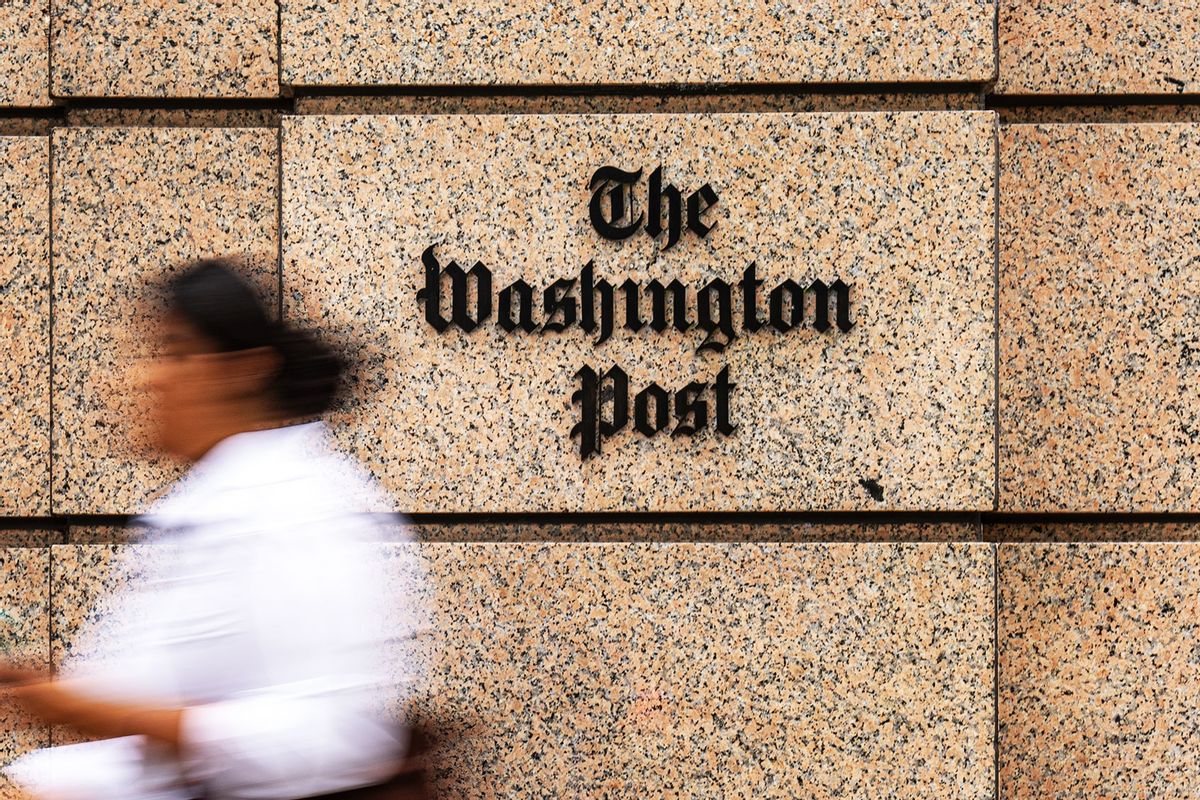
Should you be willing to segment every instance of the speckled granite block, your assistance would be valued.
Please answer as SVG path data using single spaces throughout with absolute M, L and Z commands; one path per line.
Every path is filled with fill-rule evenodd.
M 0 515 L 38 515 L 50 512 L 50 338 L 49 145 L 46 137 L 0 137 L 0 225 L 0 349 L 5 355 L 0 361 Z
M 49 106 L 53 104 L 49 94 L 48 46 L 49 14 L 49 0 L 13 0 L 0 4 L 0 77 L 0 106 L 35 107 Z
M 72 544 L 124 544 L 141 539 L 148 529 L 129 526 L 72 526 L 67 530 L 65 543 Z
M 346 446 L 378 473 L 404 512 L 573 510 L 991 509 L 994 490 L 994 115 L 988 111 L 880 114 L 456 116 L 293 116 L 284 120 L 284 313 L 343 339 L 359 366 L 339 432 Z M 851 283 L 852 330 L 747 331 L 739 327 L 725 352 L 698 351 L 704 333 L 622 329 L 625 302 L 616 293 L 614 336 L 599 346 L 576 326 L 558 334 L 503 331 L 496 316 L 469 335 L 454 328 L 438 334 L 416 298 L 424 283 L 422 253 L 432 245 L 441 263 L 482 261 L 493 275 L 493 295 L 519 277 L 539 291 L 560 277 L 578 278 L 590 259 L 598 281 L 681 281 L 693 293 L 716 277 L 736 285 L 752 261 L 764 282 L 756 313 L 767 314 L 764 295 L 785 279 Z M 719 435 L 711 424 L 694 437 L 635 434 L 632 421 L 595 456 L 581 460 L 579 437 L 569 436 L 582 410 L 571 401 L 581 366 L 605 371 L 615 363 L 630 375 L 630 399 L 652 380 L 674 392 L 694 379 L 714 384 L 723 366 L 739 388 L 730 403 L 731 435 Z M 707 238 L 689 234 L 669 250 L 646 234 L 616 242 L 602 238 L 589 224 L 589 175 L 606 163 L 647 172 L 657 167 L 688 192 L 709 182 L 718 196 Z
M 42 117 L 0 117 L 0 137 L 22 137 L 49 136 L 54 120 Z
M 1200 92 L 1200 18 L 1193 0 L 1166 0 L 1154 3 L 1132 3 L 1121 0 L 1023 0 L 1000 5 L 999 24 L 1000 70 L 995 92 L 1009 94 L 1165 94 Z
M 1200 355 L 1195 282 L 1200 276 L 1195 244 L 1200 236 L 1200 125 L 1014 125 L 1001 130 L 1000 509 L 1006 511 L 1183 512 L 1200 510 L 1200 405 L 1191 383 Z
M 1002 107 L 996 109 L 1001 124 L 1084 123 L 1163 123 L 1200 122 L 1200 104 L 1163 105 L 1159 104 L 1133 105 L 1073 105 L 1024 106 Z
M 31 548 L 42 547 L 65 542 L 65 532 L 60 529 L 0 529 L 0 548 L 6 549 L 15 548 Z
M 476 523 L 410 523 L 388 527 L 387 541 L 462 542 L 821 542 L 911 542 L 986 541 L 980 525 L 972 523 L 680 523 L 597 522 L 583 523 L 516 523 L 498 522 Z M 85 544 L 121 544 L 140 541 L 150 531 L 134 527 L 100 526 L 72 526 L 66 534 L 55 533 L 54 543 Z M 29 539 L 14 538 L 11 543 L 24 545 Z M 0 531 L 0 545 L 11 541 Z M 13 532 L 12 537 L 21 537 L 21 532 Z
M 456 742 L 439 757 L 438 780 L 447 797 L 677 797 L 786 796 L 868 798 L 993 798 L 993 547 L 985 544 L 519 544 L 382 545 L 382 554 L 397 581 L 414 569 L 428 576 L 427 593 L 398 590 L 397 603 L 416 596 L 424 603 L 430 628 L 418 638 L 418 663 L 425 665 L 427 681 L 414 700 L 413 712 L 440 723 Z M 123 586 L 122 569 L 112 567 L 122 548 L 73 546 L 54 548 L 55 652 L 63 653 L 87 608 L 99 619 L 108 605 L 100 597 Z
M 1200 773 L 1196 768 L 1200 738 L 1200 673 L 1196 621 L 1200 613 L 1200 549 L 1194 544 L 1032 544 L 999 546 L 999 745 L 1001 798 L 1041 799 L 1152 798 L 1159 800 L 1193 798 L 1200 794 Z
M 960 92 L 931 94 L 917 93 L 881 94 L 781 93 L 759 94 L 679 94 L 655 96 L 618 94 L 477 95 L 334 95 L 302 96 L 295 99 L 295 111 L 300 114 L 443 114 L 482 113 L 486 114 L 551 113 L 710 113 L 878 111 L 969 110 L 984 108 L 981 94 Z
M 14 784 L 11 780 L 4 776 L 0 776 L 0 800 L 37 800 L 37 798 L 33 798 Z
M 796 543 L 801 542 L 904 542 L 981 541 L 981 526 L 968 523 L 847 524 L 797 523 L 637 523 L 509 523 L 489 522 L 484 524 L 476 523 L 408 525 L 402 532 L 419 541 L 434 542 L 760 542 Z M 100 532 L 94 535 L 99 541 Z
M 202 109 L 180 108 L 135 108 L 113 107 L 89 108 L 69 108 L 65 114 L 67 125 L 80 126 L 142 126 L 165 127 L 278 127 L 281 113 L 278 109 Z
M 223 255 L 239 258 L 268 299 L 276 296 L 278 131 L 266 129 L 128 128 L 65 128 L 56 130 L 53 139 L 54 273 L 54 509 L 56 513 L 134 513 L 144 510 L 147 499 L 180 473 L 179 467 L 154 456 L 150 449 L 152 419 L 149 397 L 139 386 L 153 346 L 157 310 L 143 306 L 148 284 L 196 257 Z
M 992 548 L 987 545 L 555 545 L 551 544 L 426 546 L 426 571 L 436 589 L 428 704 L 421 707 L 435 719 L 462 721 L 439 775 L 448 797 L 712 797 L 992 798 Z
M 178 0 L 148 3 L 135 0 L 54 0 L 52 16 L 52 93 L 57 96 L 80 97 L 262 97 L 278 95 L 277 4 L 255 0 L 228 0 L 224 2 L 199 4 Z
M 1123 522 L 1112 521 L 1088 523 L 1067 522 L 1055 523 L 1010 523 L 984 526 L 984 540 L 1003 542 L 1171 542 L 1200 541 L 1200 524 L 1185 522 Z
M 47 547 L 28 548 L 6 547 L 0 551 L 0 657 L 26 667 L 44 669 L 49 668 L 49 635 L 50 555 Z M 6 691 L 0 690 L 0 765 L 6 765 L 22 754 L 48 744 L 48 728 L 15 704 Z M 0 796 L 11 788 L 0 780 Z
M 282 0 L 282 80 L 285 85 L 470 84 L 684 84 L 757 82 L 818 83 L 904 81 L 989 81 L 995 76 L 994 0 L 935 2 L 927 0 L 885 6 L 853 0 L 828 0 L 805 4 L 736 3 L 731 0 L 667 6 L 500 3 L 457 6 L 433 2 L 312 3 Z

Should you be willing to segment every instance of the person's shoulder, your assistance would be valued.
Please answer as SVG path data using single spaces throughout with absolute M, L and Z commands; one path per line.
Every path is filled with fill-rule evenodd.
M 246 434 L 226 444 L 218 454 L 176 486 L 169 501 L 158 505 L 145 519 L 147 523 L 190 528 L 205 536 L 223 538 L 270 534 L 298 536 L 301 530 L 312 536 L 378 540 L 397 536 L 391 521 L 395 505 L 376 478 L 354 458 L 338 450 L 322 423 L 307 424 Z

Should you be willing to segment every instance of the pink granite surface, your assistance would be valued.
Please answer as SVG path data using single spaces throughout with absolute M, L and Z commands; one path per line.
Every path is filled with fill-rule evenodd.
M 318 116 L 285 118 L 283 135 L 284 315 L 345 341 L 356 364 L 349 404 L 336 420 L 343 443 L 380 476 L 402 510 L 409 512 L 865 509 L 991 509 L 994 483 L 994 115 L 988 111 L 883 114 Z M 626 331 L 618 314 L 613 336 L 600 345 L 576 327 L 555 334 L 536 327 L 544 321 L 539 303 L 533 332 L 502 330 L 499 309 L 481 329 L 436 331 L 417 296 L 424 285 L 423 254 L 432 246 L 440 264 L 482 262 L 493 275 L 493 294 L 520 278 L 540 292 L 557 278 L 578 277 L 590 259 L 597 280 L 680 281 L 692 291 L 714 278 L 737 284 L 753 261 L 768 293 L 784 280 L 852 283 L 852 329 L 741 331 L 743 310 L 730 310 L 739 328 L 723 352 L 701 351 L 701 330 Z M 707 426 L 695 436 L 644 436 L 629 423 L 588 459 L 571 431 L 583 418 L 582 404 L 572 402 L 582 365 L 605 371 L 615 363 L 629 373 L 631 398 L 652 380 L 673 392 L 694 379 L 716 388 L 722 368 L 742 387 L 728 407 L 733 434 L 717 431 L 715 395 Z M 589 224 L 589 175 L 604 164 L 662 169 L 689 192 L 708 182 L 719 196 L 707 238 L 690 234 L 671 249 L 644 233 L 615 243 L 601 237 Z
M 50 550 L 44 547 L 5 547 L 0 550 L 0 658 L 31 669 L 47 669 L 50 664 L 49 645 L 50 627 Z M 6 690 L 0 690 L 0 765 L 5 765 L 24 753 L 49 744 L 49 729 L 15 703 Z M 0 779 L 0 797 L 11 798 L 20 796 L 5 779 Z
M 1196 544 L 1094 544 L 1015 544 L 999 546 L 999 668 L 998 687 L 1000 797 L 1016 800 L 1116 800 L 1121 797 L 1184 800 L 1200 793 L 1200 774 L 1196 771 L 1200 709 L 1195 700 L 1200 690 L 1196 620 L 1200 612 L 1200 551 Z
M 0 160 L 5 166 L 0 172 L 0 350 L 5 354 L 0 363 L 0 516 L 44 515 L 50 513 L 50 338 L 49 145 L 47 137 L 0 137 Z
M 160 0 L 151 4 L 134 0 L 77 0 L 53 3 L 52 26 L 52 93 L 60 97 L 270 97 L 279 95 L 277 4 L 251 0 L 225 0 L 215 3 L 193 3 L 182 0 Z
M 413 713 L 437 725 L 453 742 L 438 753 L 436 778 L 445 798 L 538 796 L 711 798 L 724 796 L 844 798 L 993 798 L 993 546 L 985 544 L 559 544 L 525 543 L 382 545 L 380 553 L 393 577 L 396 603 L 423 603 L 426 627 L 409 651 L 423 679 L 411 698 Z M 54 547 L 54 658 L 68 657 L 81 628 L 102 623 L 115 595 L 156 553 L 152 544 L 131 559 L 125 547 L 83 545 Z M 426 591 L 413 589 L 412 577 L 424 574 Z
M 285 85 L 480 84 L 684 84 L 757 82 L 816 83 L 916 81 L 989 81 L 995 76 L 995 0 L 909 0 L 903 3 L 867 4 L 857 0 L 822 0 L 801 5 L 765 1 L 704 0 L 686 5 L 657 6 L 506 2 L 456 6 L 429 0 L 316 3 L 282 0 L 282 80 Z
M 49 95 L 48 37 L 49 27 L 49 0 L 11 0 L 0 4 L 0 106 L 43 107 L 54 104 Z
M 131 128 L 58 128 L 53 135 L 54 291 L 54 510 L 58 513 L 137 513 L 181 472 L 180 466 L 158 457 L 152 449 L 153 411 L 150 395 L 143 382 L 155 346 L 159 308 L 149 301 L 148 286 L 196 257 L 226 255 L 239 260 L 267 298 L 275 297 L 277 238 L 277 131 L 269 129 Z
M 983 106 L 981 94 L 965 92 L 923 93 L 809 93 L 799 92 L 719 93 L 702 93 L 647 95 L 612 94 L 470 95 L 317 95 L 295 97 L 295 109 L 298 114 L 478 114 L 647 113 L 715 113 L 875 111 L 980 110 Z
M 1000 69 L 995 91 L 1002 94 L 1165 94 L 1200 92 L 1200 17 L 1192 0 L 1162 0 L 1150 4 L 1120 0 L 1022 0 L 1000 6 L 999 23 Z
M 1197 166 L 1200 126 L 1189 124 L 1012 125 L 1001 129 L 1000 244 L 1000 510 L 1017 512 L 1192 512 L 1200 508 L 1200 406 L 1192 376 L 1200 362 L 1194 285 L 1200 274 L 1195 244 L 1200 233 L 1200 170 Z

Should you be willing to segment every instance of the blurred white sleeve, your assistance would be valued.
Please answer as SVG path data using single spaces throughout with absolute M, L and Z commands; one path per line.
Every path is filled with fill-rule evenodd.
M 203 784 L 215 795 L 244 798 L 298 797 L 332 792 L 382 780 L 393 774 L 394 758 L 406 744 L 404 733 L 389 727 L 369 708 L 353 701 L 335 687 L 313 681 L 303 685 L 275 687 L 236 698 L 185 709 L 181 725 L 181 768 L 188 778 Z
M 134 571 L 137 563 L 156 564 L 137 587 L 99 612 L 99 623 L 74 654 L 65 678 L 78 690 L 98 698 L 183 706 L 180 761 L 158 757 L 134 745 L 141 737 L 40 751 L 23 758 L 8 774 L 33 791 L 74 800 L 176 800 L 180 775 L 203 784 L 210 795 L 234 798 L 290 798 L 338 791 L 386 779 L 408 743 L 403 729 L 394 724 L 428 674 L 424 656 L 412 642 L 428 626 L 431 600 L 419 549 L 403 529 L 392 531 L 390 544 L 381 543 L 373 526 L 352 518 L 280 520 L 277 515 L 263 527 L 212 530 L 169 551 L 130 551 L 125 571 Z
M 42 749 L 25 754 L 3 769 L 5 775 L 24 790 L 41 800 L 189 800 L 192 796 L 178 781 L 178 773 L 167 762 L 147 763 L 143 737 L 122 737 Z
M 407 743 L 405 734 L 384 711 L 388 698 L 407 697 L 423 673 L 403 645 L 419 624 L 420 599 L 411 545 L 384 545 L 376 541 L 345 542 L 330 536 L 316 522 L 290 527 L 278 537 L 253 537 L 253 551 L 240 553 L 230 567 L 239 573 L 230 586 L 245 599 L 253 651 L 246 660 L 255 677 L 241 683 L 244 688 L 215 702 L 194 705 L 184 710 L 181 726 L 181 765 L 188 778 L 203 783 L 211 793 L 240 798 L 302 797 L 376 782 L 390 776 Z

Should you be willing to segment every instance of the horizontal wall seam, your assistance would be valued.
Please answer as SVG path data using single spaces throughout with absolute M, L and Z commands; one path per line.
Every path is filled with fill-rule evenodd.
M 1046 513 L 914 511 L 900 512 L 839 511 L 767 512 L 657 512 L 621 511 L 617 512 L 471 512 L 400 513 L 415 524 L 460 525 L 513 524 L 555 525 L 608 524 L 740 524 L 763 525 L 786 524 L 852 525 L 977 524 L 985 526 L 1006 525 L 1060 524 L 1064 525 L 1097 524 L 1127 525 L 1172 523 L 1200 525 L 1200 512 L 1136 513 L 1062 512 Z M 136 518 L 136 514 L 95 514 L 72 513 L 43 516 L 0 516 L 0 529 L 54 529 L 66 526 L 109 526 L 126 524 Z
M 792 82 L 687 83 L 589 84 L 482 84 L 372 85 L 335 84 L 292 86 L 292 97 L 341 96 L 484 96 L 599 95 L 640 96 L 685 96 L 715 94 L 741 95 L 748 94 L 944 94 L 979 93 L 989 86 L 988 81 L 912 82 L 881 81 L 877 82 L 816 83 Z
M 1132 94 L 1120 93 L 1106 94 L 1102 93 L 1090 94 L 1051 95 L 1025 94 L 1021 95 L 988 93 L 984 95 L 985 107 L 989 109 L 1033 106 L 1040 107 L 1103 106 L 1179 105 L 1183 106 L 1200 104 L 1200 94 Z

